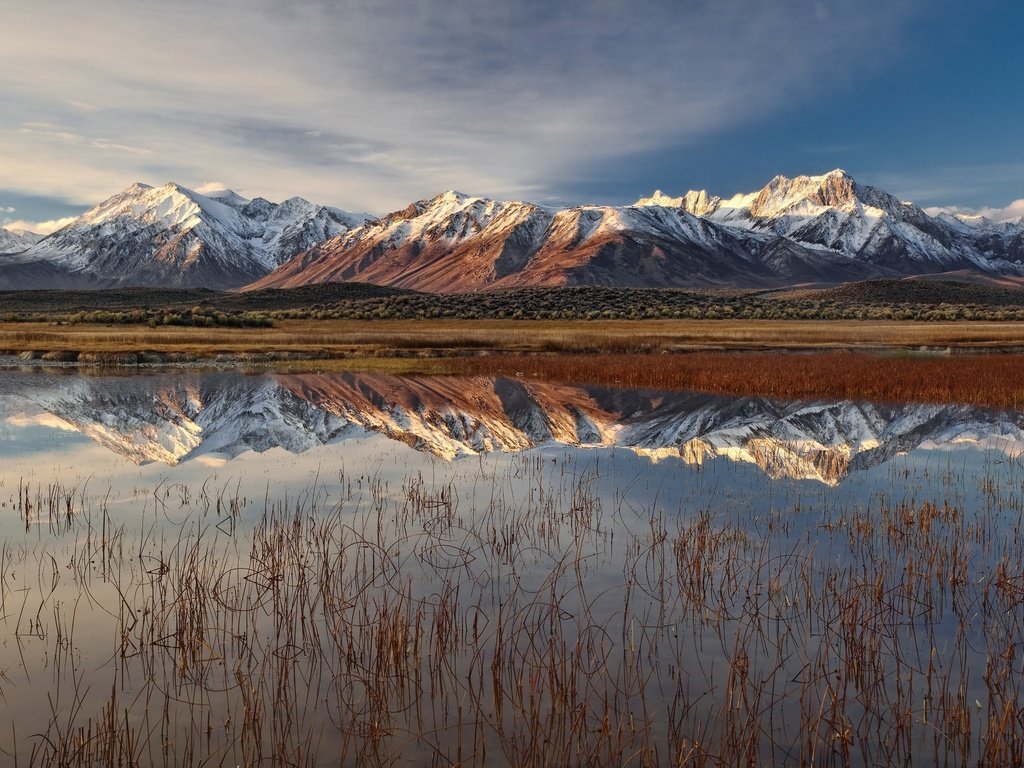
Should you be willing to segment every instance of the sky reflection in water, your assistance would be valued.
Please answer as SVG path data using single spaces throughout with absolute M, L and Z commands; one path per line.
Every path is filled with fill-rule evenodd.
M 600 650 L 601 666 L 578 670 L 591 703 L 608 696 L 634 718 L 647 706 L 679 717 L 650 721 L 642 743 L 671 741 L 670 729 L 725 728 L 739 710 L 722 696 L 739 659 L 778 689 L 779 701 L 747 711 L 749 718 L 773 712 L 805 727 L 781 734 L 771 730 L 755 749 L 762 762 L 789 760 L 809 726 L 834 748 L 834 724 L 808 723 L 797 702 L 822 700 L 821 680 L 805 676 L 806 665 L 849 665 L 853 630 L 879 621 L 877 702 L 859 698 L 840 708 L 849 722 L 883 723 L 904 694 L 889 687 L 909 658 L 928 659 L 931 647 L 956 651 L 936 663 L 972 704 L 967 721 L 979 732 L 987 727 L 990 698 L 980 675 L 997 644 L 1022 633 L 1022 627 L 982 621 L 962 636 L 956 630 L 1007 556 L 998 543 L 1020 523 L 1024 415 L 962 406 L 892 406 L 844 403 L 790 403 L 678 393 L 638 392 L 493 379 L 403 379 L 375 374 L 292 375 L 188 372 L 127 377 L 0 373 L 0 533 L 4 539 L 7 646 L 0 654 L 8 691 L 25 701 L 13 732 L 28 735 L 50 716 L 47 688 L 32 681 L 66 674 L 92 685 L 77 711 L 95 717 L 111 688 L 139 693 L 139 659 L 181 658 L 161 633 L 181 631 L 182 615 L 153 597 L 152 583 L 173 592 L 179 559 L 202 544 L 217 554 L 183 570 L 225 566 L 205 578 L 219 601 L 258 590 L 251 626 L 237 626 L 236 609 L 209 617 L 201 659 L 234 658 L 234 634 L 255 645 L 269 631 L 253 559 L 269 533 L 293 531 L 358 560 L 341 570 L 360 587 L 351 603 L 331 609 L 321 593 L 311 618 L 325 637 L 334 617 L 399 604 L 435 623 L 442 607 L 487 629 L 452 646 L 449 663 L 457 679 L 508 649 L 510 675 L 528 675 L 538 636 Z M 361 713 L 375 701 L 372 696 L 345 717 L 318 701 L 295 702 L 304 715 L 286 728 L 308 728 L 332 755 L 346 742 L 374 749 Z M 257 672 L 265 677 L 287 647 L 303 651 L 294 661 L 302 675 L 324 675 L 324 662 L 348 692 L 370 683 L 308 639 L 264 647 Z M 403 711 L 388 726 L 410 760 L 446 753 L 428 734 L 451 714 Z M 845 630 L 840 605 L 858 594 L 863 582 L 877 585 L 890 614 L 857 617 Z M 211 754 L 244 760 L 253 745 L 222 722 L 213 727 Z M 862 760 L 899 749 L 900 734 L 880 727 L 849 749 Z M 514 758 L 516 744 L 502 741 L 494 717 L 514 729 L 524 713 L 481 711 L 472 716 L 496 729 L 488 738 Z M 511 609 L 520 632 L 506 648 L 494 630 L 497 613 Z M 113 530 L 123 559 L 113 572 L 108 557 L 87 554 Z M 75 626 L 73 661 L 51 667 L 63 648 L 58 626 L 69 621 Z M 110 636 L 131 638 L 128 667 L 114 670 Z M 944 563 L 941 577 L 918 582 L 922 556 Z M 307 574 L 331 569 L 304 563 L 281 583 L 293 588 Z M 220 718 L 240 718 L 239 700 L 226 695 Z M 380 653 L 359 629 L 346 642 Z M 707 558 L 697 593 L 691 557 Z M 210 685 L 205 676 L 186 681 L 202 699 Z M 639 698 L 625 690 L 643 679 L 655 687 Z M 219 595 L 236 571 L 253 574 Z M 313 535 L 317 519 L 330 522 L 320 540 Z M 768 638 L 764 626 L 796 627 Z M 76 509 L 73 522 L 60 522 L 66 504 Z M 722 733 L 715 754 L 731 759 Z M 198 710 L 190 705 L 174 716 L 191 719 Z

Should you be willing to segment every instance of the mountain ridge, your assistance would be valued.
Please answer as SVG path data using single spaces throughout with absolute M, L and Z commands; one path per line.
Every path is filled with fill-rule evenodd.
M 696 189 L 674 198 L 660 191 L 626 206 L 586 205 L 557 209 L 519 201 L 498 201 L 446 192 L 325 242 L 247 287 L 252 288 L 290 287 L 320 281 L 350 280 L 439 292 L 554 285 L 615 285 L 637 287 L 779 287 L 802 283 L 843 283 L 857 280 L 967 271 L 1000 276 L 1024 276 L 1024 222 L 997 227 L 963 218 L 932 217 L 914 203 L 901 201 L 882 189 L 860 184 L 841 168 L 819 176 L 775 177 L 760 190 L 724 199 Z M 500 215 L 484 215 L 497 208 Z
M 159 187 L 137 182 L 86 211 L 72 222 L 0 264 L 0 286 L 17 266 L 23 271 L 53 269 L 73 280 L 77 276 L 88 288 L 149 285 L 181 287 L 232 288 L 266 274 L 288 258 L 364 222 L 364 216 L 314 204 L 294 196 L 278 204 L 259 198 L 249 200 L 227 189 L 206 196 L 170 181 Z M 47 287 L 32 285 L 13 285 L 4 287 Z
M 957 273 L 1019 278 L 1024 275 L 1024 220 L 999 222 L 942 212 L 934 215 L 879 188 L 861 184 L 841 168 L 818 176 L 774 177 L 761 189 L 724 198 L 696 189 L 674 198 L 659 190 L 627 206 L 585 205 L 559 208 L 518 200 L 497 200 L 448 190 L 377 218 L 347 212 L 294 197 L 277 204 L 220 189 L 203 195 L 172 182 L 156 188 L 139 182 L 104 201 L 63 228 L 16 253 L 0 255 L 0 288 L 165 286 L 228 289 L 286 288 L 322 282 L 352 281 L 438 293 L 526 287 L 572 286 L 777 288 L 805 284 L 839 284 L 857 280 Z
M 45 236 L 23 229 L 0 227 L 0 254 L 21 252 L 32 246 Z

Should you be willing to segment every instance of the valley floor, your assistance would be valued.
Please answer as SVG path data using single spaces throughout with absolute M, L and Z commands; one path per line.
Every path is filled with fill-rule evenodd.
M 491 352 L 626 353 L 656 353 L 714 349 L 747 350 L 785 349 L 790 350 L 841 349 L 1024 350 L 1024 322 L 979 322 L 701 320 L 593 321 L 437 320 L 423 319 L 406 321 L 310 320 L 279 320 L 271 327 L 253 328 L 79 324 L 65 325 L 44 322 L 0 323 L 0 349 L 9 354 L 59 352 L 110 353 L 168 353 L 209 358 L 224 355 L 279 353 L 284 357 L 305 358 L 382 357 L 434 357 Z
M 237 367 L 257 366 L 293 370 L 374 370 L 410 374 L 478 374 L 786 398 L 832 398 L 967 403 L 1024 409 L 1024 324 L 1007 322 L 937 323 L 861 321 L 462 321 L 447 320 L 375 321 L 282 320 L 267 328 L 109 326 L 82 324 L 62 326 L 45 323 L 8 323 L 0 325 L 0 349 L 8 366 L 76 365 L 82 367 L 191 365 Z

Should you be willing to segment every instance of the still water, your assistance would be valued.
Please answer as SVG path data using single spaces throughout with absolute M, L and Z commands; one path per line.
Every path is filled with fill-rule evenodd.
M 1009 764 L 1024 759 L 1020 648 L 1024 633 L 1021 519 L 1024 494 L 1024 414 L 960 406 L 778 401 L 548 384 L 517 379 L 401 378 L 371 374 L 306 375 L 176 372 L 129 377 L 34 372 L 0 371 L 0 707 L 0 750 L 20 765 L 344 765 Z

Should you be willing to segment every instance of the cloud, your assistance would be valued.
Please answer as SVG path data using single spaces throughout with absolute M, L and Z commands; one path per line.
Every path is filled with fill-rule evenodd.
M 74 432 L 80 431 L 76 426 L 52 414 L 43 412 L 33 415 L 23 414 L 16 414 L 8 417 L 6 421 L 10 425 L 15 427 L 24 428 L 34 426 L 41 426 L 65 431 Z
M 977 212 L 981 215 L 996 221 L 1002 221 L 1024 217 L 1024 199 L 1016 199 L 1007 206 L 1002 208 L 984 208 Z
M 1018 199 L 1003 207 L 992 207 L 972 208 L 960 206 L 942 206 L 930 207 L 923 209 L 930 215 L 935 216 L 945 213 L 967 216 L 980 216 L 998 222 L 1024 218 L 1024 199 Z
M 0 212 L 7 213 L 14 213 L 16 210 L 16 208 L 11 206 L 6 206 L 8 207 L 0 207 Z
M 4 220 L 4 227 L 13 230 L 24 230 L 38 234 L 47 235 L 52 233 L 73 222 L 76 217 L 66 217 L 58 219 L 45 221 Z
M 860 75 L 896 51 L 902 24 L 924 4 L 873 0 L 796 0 L 782 4 L 745 0 L 667 0 L 482 3 L 475 0 L 310 0 L 281 4 L 266 0 L 181 1 L 174 4 L 140 3 L 11 0 L 4 8 L 4 46 L 0 46 L 0 157 L 0 187 L 94 202 L 138 180 L 197 185 L 210 178 L 233 178 L 239 186 L 276 200 L 296 193 L 324 203 L 382 212 L 451 187 L 484 194 L 529 197 L 557 195 L 550 179 L 598 178 L 608 159 L 700 140 Z
M 1024 215 L 1020 200 L 1015 198 L 1020 192 L 1020 181 L 1024 174 L 1024 162 L 1000 162 L 995 164 L 929 166 L 926 170 L 867 173 L 858 175 L 859 181 L 881 187 L 903 199 L 916 202 L 927 212 L 973 215 L 984 215 L 991 219 L 999 221 Z M 1000 198 L 1014 200 L 1007 206 L 992 205 L 989 201 Z
M 150 150 L 145 148 L 126 145 L 106 138 L 91 138 L 64 128 L 48 123 L 26 123 L 21 127 L 20 132 L 26 134 L 67 143 L 90 147 L 102 150 L 111 150 L 136 154 L 149 154 Z
M 216 181 L 210 181 L 199 185 L 194 188 L 197 193 L 204 194 L 224 190 L 229 188 L 226 184 Z
M 136 147 L 101 138 L 88 140 L 91 147 L 103 150 L 109 150 L 139 155 L 146 155 L 151 154 L 151 150 L 143 147 Z

